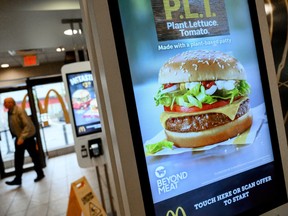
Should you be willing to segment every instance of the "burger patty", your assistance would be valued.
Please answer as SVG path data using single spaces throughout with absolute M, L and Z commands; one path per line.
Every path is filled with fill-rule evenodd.
M 208 113 L 206 114 L 202 114 L 198 115 L 188 116 L 173 118 L 169 118 L 166 122 L 166 130 L 172 131 L 175 132 L 197 132 L 209 129 L 226 124 L 232 121 L 229 117 L 224 114 L 220 113 Z M 248 112 L 250 108 L 249 102 L 249 98 L 248 100 L 243 101 L 239 107 L 239 108 L 235 117 L 235 119 L 236 119 L 242 116 Z

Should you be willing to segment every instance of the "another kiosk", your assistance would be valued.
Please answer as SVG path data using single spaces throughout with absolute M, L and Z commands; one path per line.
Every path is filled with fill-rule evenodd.
M 75 149 L 78 161 L 80 167 L 89 167 L 99 165 L 99 163 L 103 163 L 103 159 L 102 141 L 101 139 L 102 135 L 100 116 L 95 88 L 89 60 L 85 62 L 80 62 L 64 65 L 62 68 L 62 75 L 66 91 L 72 128 L 75 144 Z

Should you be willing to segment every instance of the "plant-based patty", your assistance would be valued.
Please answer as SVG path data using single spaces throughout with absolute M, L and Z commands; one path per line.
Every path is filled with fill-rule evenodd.
M 205 113 L 207 114 L 203 114 L 192 116 L 186 116 L 182 117 L 170 118 L 166 121 L 166 129 L 170 131 L 179 132 L 197 132 L 210 129 L 219 126 L 226 124 L 232 121 L 227 115 L 220 113 Z M 249 99 L 245 100 L 247 101 L 242 102 L 235 117 L 235 119 L 237 119 L 242 116 L 248 112 L 250 108 L 249 105 Z

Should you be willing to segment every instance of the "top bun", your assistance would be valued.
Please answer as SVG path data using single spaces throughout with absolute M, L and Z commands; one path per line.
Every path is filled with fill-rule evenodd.
M 244 68 L 241 63 L 237 61 L 238 60 L 220 51 L 199 50 L 195 51 L 187 51 L 177 55 L 173 57 L 161 67 L 159 75 L 159 84 L 172 83 L 190 82 L 197 81 L 220 80 L 246 80 L 246 74 Z

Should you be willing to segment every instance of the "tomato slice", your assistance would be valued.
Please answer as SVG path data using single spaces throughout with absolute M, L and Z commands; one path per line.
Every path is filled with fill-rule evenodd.
M 164 84 L 164 89 L 166 89 L 176 84 L 170 83 L 166 83 L 168 84 Z
M 202 108 L 196 107 L 197 106 L 189 107 L 185 107 L 174 104 L 172 110 L 168 107 L 164 106 L 164 111 L 169 112 L 182 112 L 189 113 L 203 111 L 220 107 L 224 106 L 230 103 L 230 100 L 220 100 L 212 104 L 202 104 Z
M 210 88 L 214 85 L 215 85 L 217 84 L 213 81 L 202 81 L 201 84 L 206 88 L 204 89 L 209 89 Z

